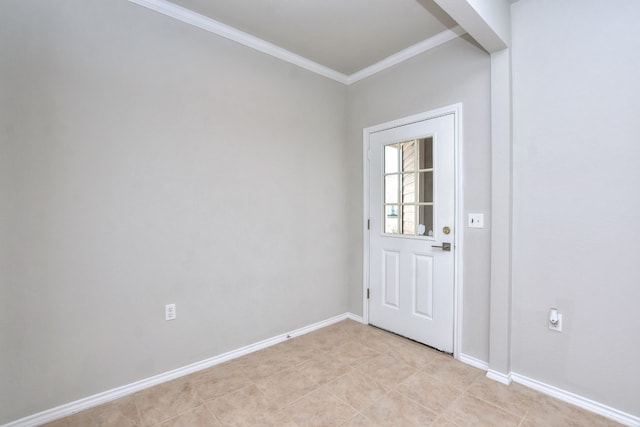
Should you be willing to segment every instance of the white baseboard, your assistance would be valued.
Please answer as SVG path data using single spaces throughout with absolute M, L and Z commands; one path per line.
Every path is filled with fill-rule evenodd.
M 601 415 L 624 425 L 635 427 L 640 427 L 640 417 L 632 415 L 584 397 L 561 389 L 556 387 L 525 376 L 512 372 L 506 374 L 489 369 L 487 362 L 486 362 L 465 354 L 460 354 L 459 360 L 462 362 L 480 369 L 487 371 L 486 377 L 499 382 L 508 385 L 512 382 L 518 383 L 547 395 L 577 406 L 588 411 Z
M 360 323 L 364 324 L 364 320 L 362 316 L 357 315 L 347 312 L 349 313 L 346 313 L 347 318 Z
M 493 370 L 489 369 L 486 374 L 486 377 L 493 380 L 501 383 L 507 386 L 511 384 L 512 380 L 511 373 L 506 374 Z
M 285 341 L 290 338 L 302 335 L 347 319 L 363 323 L 363 317 L 350 313 L 345 313 L 244 347 L 139 381 L 103 392 L 38 413 L 6 424 L 1 427 L 31 427 L 50 422 L 137 392 L 142 390 L 216 365 L 274 345 Z M 627 426 L 640 427 L 640 417 L 635 416 L 556 387 L 516 373 L 503 374 L 489 369 L 487 363 L 471 356 L 460 353 L 459 361 L 483 370 L 487 371 L 487 377 L 506 384 L 506 380 L 512 381 L 611 419 Z
M 489 370 L 488 369 L 488 365 L 487 362 L 481 360 L 463 353 L 460 353 L 459 360 L 464 363 L 485 371 Z
M 511 373 L 510 376 L 514 382 L 521 384 L 535 390 L 589 411 L 603 416 L 625 425 L 636 427 L 640 426 L 640 417 L 635 416 L 616 409 L 589 399 L 528 377 L 515 373 Z
M 460 354 L 460 360 L 462 362 L 480 369 L 486 371 L 486 377 L 493 380 L 497 381 L 503 384 L 508 385 L 512 382 L 511 374 L 504 374 L 500 372 L 490 369 L 488 363 L 484 361 L 465 354 Z
M 347 319 L 362 322 L 362 317 L 349 313 L 345 313 L 322 321 L 242 347 L 238 349 L 169 371 L 126 385 L 103 392 L 28 416 L 6 424 L 1 427 L 32 427 L 53 421 L 134 393 L 153 386 L 193 373 L 245 355 L 285 341 L 290 338 L 302 335 Z

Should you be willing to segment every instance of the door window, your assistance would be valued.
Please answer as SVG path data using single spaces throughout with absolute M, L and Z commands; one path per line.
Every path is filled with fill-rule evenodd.
M 384 145 L 384 199 L 383 203 L 384 221 L 384 233 L 411 236 L 433 236 L 433 212 L 434 206 L 433 175 L 434 171 L 433 158 L 433 138 L 425 138 L 403 142 Z

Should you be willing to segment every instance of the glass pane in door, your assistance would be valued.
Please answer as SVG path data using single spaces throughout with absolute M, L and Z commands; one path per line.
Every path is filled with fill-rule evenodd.
M 419 205 L 418 208 L 418 228 L 417 226 L 418 235 L 430 236 L 431 238 L 434 234 L 433 231 L 433 205 Z
M 416 207 L 413 205 L 402 205 L 402 234 L 407 235 L 416 235 Z
M 434 200 L 433 137 L 425 138 L 384 145 L 384 198 L 383 202 L 384 210 L 384 233 L 416 236 L 433 237 L 433 222 Z
M 425 138 L 418 141 L 419 157 L 419 170 L 429 169 L 433 168 L 433 138 Z
M 425 172 L 419 172 L 419 187 L 420 189 L 418 202 L 423 203 L 433 203 L 433 171 L 427 171 Z
M 398 221 L 399 222 L 399 205 L 387 205 L 385 206 L 384 229 L 384 233 L 397 234 L 399 233 Z
M 392 173 L 397 173 L 399 164 L 398 161 L 398 144 L 393 144 L 384 146 L 384 170 L 385 174 Z
M 384 204 L 393 204 L 398 203 L 398 182 L 399 174 L 393 174 L 385 176 L 384 181 L 385 190 L 384 197 Z
M 416 141 L 408 141 L 400 144 L 402 155 L 402 172 L 411 172 L 416 170 Z
M 402 192 L 401 190 L 402 203 L 414 203 L 415 201 L 416 184 L 415 173 L 403 173 L 402 176 Z

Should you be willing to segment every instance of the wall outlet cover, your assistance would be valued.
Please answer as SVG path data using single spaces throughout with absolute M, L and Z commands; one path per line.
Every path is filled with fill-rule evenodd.
M 562 332 L 562 314 L 558 313 L 557 315 L 558 319 L 555 325 L 549 321 L 549 329 L 554 331 L 561 332 Z

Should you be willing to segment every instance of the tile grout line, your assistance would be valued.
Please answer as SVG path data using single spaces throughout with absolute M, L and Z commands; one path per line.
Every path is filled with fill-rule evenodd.
M 207 404 L 207 402 L 205 402 L 205 408 L 210 415 L 212 416 L 215 421 L 221 425 L 224 425 L 220 419 L 214 414 Z
M 500 406 L 493 402 L 486 400 L 481 397 L 466 391 L 464 392 L 470 397 L 474 398 L 483 402 L 493 407 L 494 408 L 502 411 L 521 419 L 521 423 L 524 418 L 526 414 L 524 415 L 517 414 L 501 406 Z
M 285 341 L 254 358 L 249 358 L 235 365 L 224 366 L 225 362 L 206 369 L 223 369 L 219 375 L 213 371 L 204 377 L 183 378 L 184 384 L 168 388 L 171 408 L 160 411 L 153 409 L 164 405 L 155 405 L 155 400 L 142 396 L 144 390 L 130 395 L 140 427 L 160 427 L 163 423 L 189 420 L 191 412 L 205 415 L 200 411 L 201 405 L 213 421 L 225 425 L 216 414 L 212 402 L 237 393 L 248 387 L 255 387 L 267 406 L 261 409 L 263 405 L 253 406 L 250 413 L 241 398 L 234 405 L 235 410 L 246 413 L 247 419 L 256 422 L 267 416 L 282 416 L 298 427 L 304 420 L 295 420 L 292 416 L 308 409 L 306 404 L 294 409 L 288 409 L 315 393 L 319 393 L 327 401 L 320 408 L 320 415 L 325 412 L 330 416 L 332 398 L 346 406 L 343 416 L 348 416 L 345 420 L 335 419 L 335 425 L 343 426 L 361 417 L 367 422 L 375 423 L 377 412 L 365 413 L 373 408 L 385 408 L 379 401 L 393 395 L 394 400 L 401 398 L 434 415 L 433 422 L 424 424 L 434 425 L 440 420 L 459 425 L 477 418 L 482 424 L 483 416 L 501 415 L 493 409 L 514 417 L 518 427 L 523 427 L 533 420 L 529 417 L 544 415 L 534 404 L 544 397 L 537 392 L 531 396 L 517 389 L 506 391 L 488 387 L 482 382 L 483 376 L 479 374 L 472 376 L 476 369 L 469 371 L 462 368 L 455 359 L 435 357 L 430 359 L 428 353 L 413 353 L 413 348 L 395 341 L 395 335 L 384 333 L 369 334 L 369 330 L 348 326 L 341 328 L 336 324 L 325 327 L 315 338 L 313 332 L 306 335 L 309 339 L 294 346 L 286 344 L 293 341 Z M 409 395 L 409 380 L 416 374 L 425 375 L 423 383 L 418 377 L 411 383 L 419 387 L 428 387 L 431 381 L 450 386 L 456 397 L 444 405 L 433 402 L 437 410 L 427 407 L 433 401 L 425 399 L 424 404 Z M 294 391 L 286 396 L 295 400 L 281 407 L 259 387 L 258 382 L 265 387 L 272 385 L 286 389 L 293 384 L 310 386 L 310 390 L 300 395 Z M 561 416 L 569 422 L 589 423 L 582 413 L 563 410 Z M 464 408 L 463 399 L 473 407 L 473 401 L 488 405 L 486 413 L 474 411 L 467 414 L 459 411 Z M 86 414 L 76 420 L 97 422 L 102 413 Z M 353 391 L 364 392 L 352 400 L 363 408 L 359 410 L 347 401 Z M 60 420 L 59 426 L 71 426 L 74 414 Z M 517 414 L 503 405 L 517 409 L 525 407 L 524 415 Z M 293 374 L 290 385 L 283 375 L 286 371 Z M 342 379 L 343 383 L 334 389 L 331 384 Z M 124 408 L 118 407 L 111 410 L 124 414 Z M 330 376 L 344 368 L 348 370 L 334 377 Z M 146 409 L 148 420 L 143 419 L 143 405 Z M 204 394 L 214 395 L 224 393 L 206 400 Z M 174 406 L 173 402 L 183 398 L 182 403 Z M 448 415 L 448 411 L 457 405 L 456 411 Z M 127 418 L 135 413 L 131 410 L 127 410 Z M 385 372 L 376 373 L 377 368 L 384 368 Z M 365 349 L 362 353 L 355 352 L 359 347 Z M 198 378 L 208 385 L 201 387 Z M 350 417 L 347 407 L 355 412 Z M 156 415 L 163 420 L 154 422 Z M 260 371 L 270 373 L 261 377 Z M 173 411 L 175 415 L 162 418 Z M 178 409 L 193 404 L 189 409 Z M 246 373 L 253 372 L 255 379 Z M 161 383 L 149 389 L 161 387 Z M 274 396 L 279 396 L 281 392 L 274 392 Z M 307 373 L 301 370 L 308 366 Z M 399 363 L 393 367 L 393 360 Z M 246 355 L 234 360 L 242 360 Z M 314 381 L 313 376 L 321 378 Z
M 131 397 L 134 405 L 136 409 L 136 412 L 138 416 L 138 420 L 140 423 L 140 425 L 144 427 L 146 423 L 144 423 L 140 409 L 136 400 L 135 397 L 136 394 L 132 394 Z
M 499 409 L 517 417 L 519 417 L 524 418 L 530 409 L 528 407 L 524 415 L 519 414 L 512 411 L 502 406 L 501 406 L 494 402 L 487 400 L 482 397 L 472 393 L 465 391 L 467 393 L 471 396 L 498 409 Z

